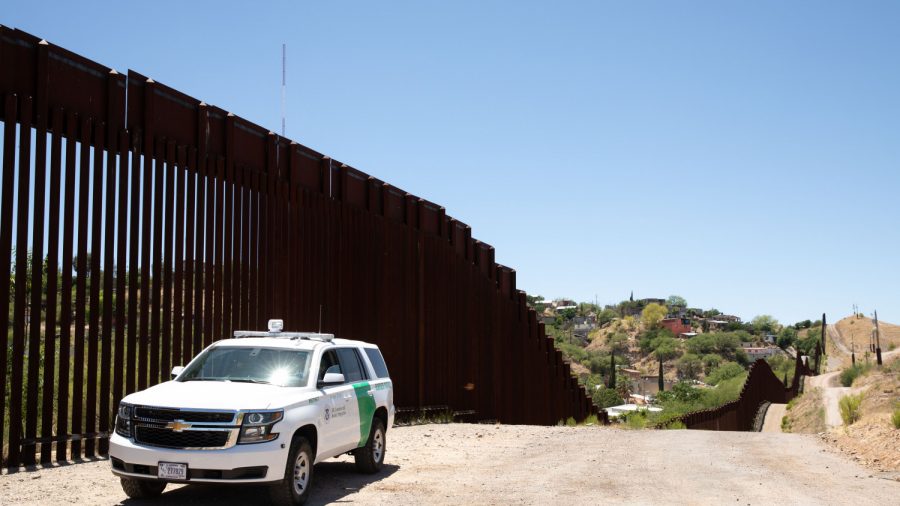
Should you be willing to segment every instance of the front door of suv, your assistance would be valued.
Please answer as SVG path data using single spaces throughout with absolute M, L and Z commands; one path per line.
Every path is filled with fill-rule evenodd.
M 358 434 L 358 418 L 356 414 L 354 389 L 345 372 L 335 350 L 331 349 L 323 352 L 318 375 L 318 380 L 322 380 L 326 373 L 339 373 L 345 375 L 345 383 L 338 385 L 326 386 L 321 389 L 323 396 L 323 408 L 321 413 L 322 429 L 319 435 L 320 454 L 325 458 L 331 457 L 347 451 L 355 446 L 350 444 L 352 434 Z

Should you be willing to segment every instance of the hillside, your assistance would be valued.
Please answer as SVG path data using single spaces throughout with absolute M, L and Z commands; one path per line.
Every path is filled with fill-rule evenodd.
M 765 358 L 777 376 L 789 382 L 794 371 L 794 348 L 806 355 L 819 342 L 820 322 L 805 321 L 785 326 L 770 316 L 761 315 L 746 323 L 736 316 L 723 314 L 715 309 L 689 308 L 682 297 L 672 296 L 667 299 L 628 300 L 605 307 L 563 299 L 547 301 L 535 296 L 529 302 L 540 313 L 548 334 L 571 366 L 572 372 L 585 387 L 597 406 L 603 408 L 628 403 L 650 403 L 663 409 L 646 417 L 638 413 L 627 416 L 628 425 L 639 426 L 666 423 L 687 412 L 715 407 L 738 397 L 750 364 L 759 358 Z M 659 387 L 662 380 L 664 393 Z
M 872 319 L 866 317 L 856 318 L 849 316 L 835 323 L 835 327 L 839 333 L 845 347 L 850 348 L 854 342 L 857 354 L 862 353 L 869 342 L 874 323 Z M 881 336 L 881 346 L 883 353 L 900 347 L 900 325 L 896 325 L 888 322 L 880 321 L 879 324 Z
M 900 326 L 880 321 L 884 366 L 876 368 L 873 354 L 866 357 L 866 347 L 869 341 L 873 322 L 867 318 L 858 318 L 851 316 L 829 326 L 827 373 L 807 379 L 806 392 L 790 404 L 783 426 L 786 431 L 800 433 L 819 434 L 824 441 L 853 459 L 874 470 L 895 473 L 900 472 L 900 429 L 894 427 L 892 416 L 900 416 Z M 839 407 L 840 399 L 852 395 L 862 395 L 858 420 L 848 423 L 842 419 Z M 857 367 L 852 367 L 849 352 L 855 342 Z

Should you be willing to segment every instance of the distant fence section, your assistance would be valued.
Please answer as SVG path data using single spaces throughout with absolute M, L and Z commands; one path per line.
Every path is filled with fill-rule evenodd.
M 470 227 L 447 215 L 441 207 L 222 110 L 131 71 L 124 75 L 16 29 L 0 27 L 0 118 L 2 122 L 2 175 L 0 179 L 0 253 L 9 254 L 10 276 L 0 276 L 0 315 L 8 331 L 0 334 L 3 462 L 10 466 L 104 454 L 115 409 L 122 396 L 167 379 L 172 366 L 183 364 L 206 346 L 240 328 L 261 329 L 269 317 L 283 317 L 287 329 L 317 329 L 321 310 L 323 331 L 380 344 L 389 365 L 398 407 L 412 409 L 446 406 L 473 419 L 548 425 L 569 417 L 582 419 L 596 411 L 516 286 L 516 271 L 494 262 L 494 248 L 473 238 Z
M 798 353 L 795 359 L 795 369 L 791 385 L 787 386 L 775 375 L 766 361 L 761 358 L 752 364 L 738 399 L 716 408 L 689 413 L 678 418 L 688 429 L 734 431 L 753 431 L 755 418 L 759 409 L 765 402 L 774 403 L 786 403 L 798 395 L 801 389 L 803 376 L 817 374 L 821 347 L 817 344 L 815 355 L 815 365 L 812 369 Z

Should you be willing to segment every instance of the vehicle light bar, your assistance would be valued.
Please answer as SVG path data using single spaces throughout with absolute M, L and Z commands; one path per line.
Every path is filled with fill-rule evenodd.
M 279 331 L 275 332 L 263 331 L 256 331 L 238 330 L 234 332 L 234 338 L 269 337 L 291 339 L 299 339 L 316 340 L 326 342 L 331 342 L 334 338 L 334 334 L 328 334 L 305 332 L 283 332 Z

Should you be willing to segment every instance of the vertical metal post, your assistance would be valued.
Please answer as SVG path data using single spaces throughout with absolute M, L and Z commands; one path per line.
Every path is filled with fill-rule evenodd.
M 874 313 L 875 331 L 875 344 L 876 362 L 879 367 L 883 364 L 882 359 L 882 353 L 880 345 L 880 331 L 877 313 L 877 309 Z

